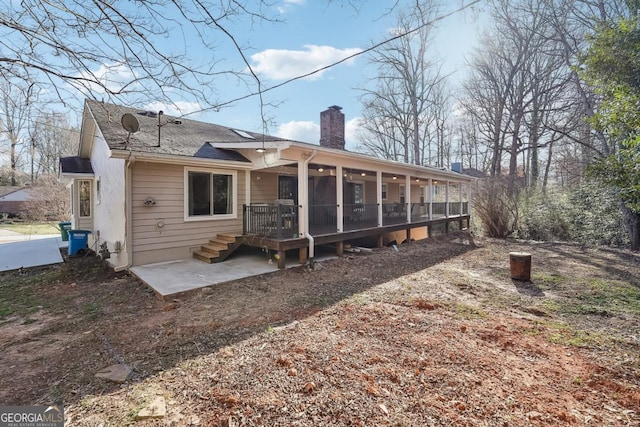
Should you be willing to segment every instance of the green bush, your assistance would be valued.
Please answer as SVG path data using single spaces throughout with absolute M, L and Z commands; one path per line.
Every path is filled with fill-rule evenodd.
M 629 246 L 629 238 L 624 225 L 618 199 L 612 189 L 593 180 L 584 182 L 579 186 L 573 189 L 569 195 L 570 207 L 569 217 L 574 240 L 584 243 L 617 246 Z
M 596 244 L 614 246 L 628 246 L 629 242 L 616 196 L 610 189 L 594 181 L 585 181 L 579 186 L 572 188 L 549 188 L 546 194 L 539 192 L 523 196 L 520 201 L 520 216 L 517 234 L 520 238 L 542 241 L 560 240 L 565 241 L 572 241 L 588 244 Z
M 545 194 L 538 192 L 524 197 L 522 201 L 521 216 L 519 223 L 518 236 L 522 238 L 541 241 L 560 240 L 565 241 L 572 240 L 568 204 L 568 198 L 566 192 L 559 189 L 553 189 Z

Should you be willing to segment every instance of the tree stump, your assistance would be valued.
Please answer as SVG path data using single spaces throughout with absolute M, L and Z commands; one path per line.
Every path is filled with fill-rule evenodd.
M 511 278 L 515 280 L 526 281 L 530 281 L 531 275 L 531 254 L 523 252 L 510 252 L 510 266 Z

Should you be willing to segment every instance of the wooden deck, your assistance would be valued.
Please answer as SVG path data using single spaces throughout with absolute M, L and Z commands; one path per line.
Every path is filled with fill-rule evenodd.
M 432 227 L 438 225 L 444 225 L 447 233 L 451 223 L 459 223 L 459 229 L 469 229 L 470 215 L 462 215 L 428 220 L 421 220 L 377 227 L 365 228 L 347 231 L 313 235 L 315 245 L 322 245 L 336 243 L 337 254 L 342 255 L 344 242 L 376 236 L 378 248 L 383 245 L 383 238 L 386 234 L 398 231 L 406 231 L 407 239 L 411 239 L 411 229 L 426 227 L 428 236 L 432 236 Z M 280 239 L 272 237 L 250 234 L 245 234 L 238 238 L 239 243 L 253 247 L 265 248 L 278 253 L 278 268 L 284 268 L 286 259 L 286 251 L 299 249 L 299 257 L 301 265 L 307 261 L 309 242 L 308 238 L 286 238 Z

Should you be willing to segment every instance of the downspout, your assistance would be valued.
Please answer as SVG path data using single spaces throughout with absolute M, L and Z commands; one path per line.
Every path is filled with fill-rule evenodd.
M 315 241 L 313 236 L 309 232 L 309 203 L 308 198 L 309 194 L 308 189 L 308 166 L 310 162 L 317 154 L 317 150 L 314 149 L 311 154 L 303 163 L 303 181 L 302 186 L 306 189 L 304 193 L 306 209 L 303 209 L 303 227 L 305 232 L 305 236 L 309 242 L 309 253 L 308 255 L 310 264 L 313 262 Z
M 130 154 L 126 161 L 125 172 L 125 246 L 124 244 L 127 256 L 126 264 L 114 268 L 115 271 L 121 271 L 126 270 L 132 266 L 132 206 L 131 199 L 132 191 L 131 172 L 131 168 L 135 162 L 135 157 Z

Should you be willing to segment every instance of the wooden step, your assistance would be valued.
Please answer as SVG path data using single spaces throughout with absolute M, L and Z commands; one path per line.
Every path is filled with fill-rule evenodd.
M 228 242 L 231 243 L 235 243 L 238 236 L 227 234 L 218 234 L 215 239 L 215 240 Z
M 209 243 L 202 245 L 199 250 L 193 251 L 193 258 L 194 258 L 207 263 L 214 263 L 223 261 L 237 249 L 240 245 L 236 238 L 237 236 L 226 234 L 219 234 L 214 238 L 209 240 Z
M 206 263 L 214 263 L 214 259 L 218 257 L 216 256 L 211 254 L 203 251 L 197 250 L 193 252 L 193 258 L 202 261 Z
M 221 252 L 227 249 L 226 245 L 222 248 L 216 245 L 206 244 L 207 245 L 202 245 L 200 249 L 200 252 L 206 252 L 206 253 L 216 257 L 220 256 Z
M 215 239 L 210 239 L 208 245 L 212 247 L 216 248 L 219 250 L 226 250 L 232 242 L 225 241 L 214 238 Z

